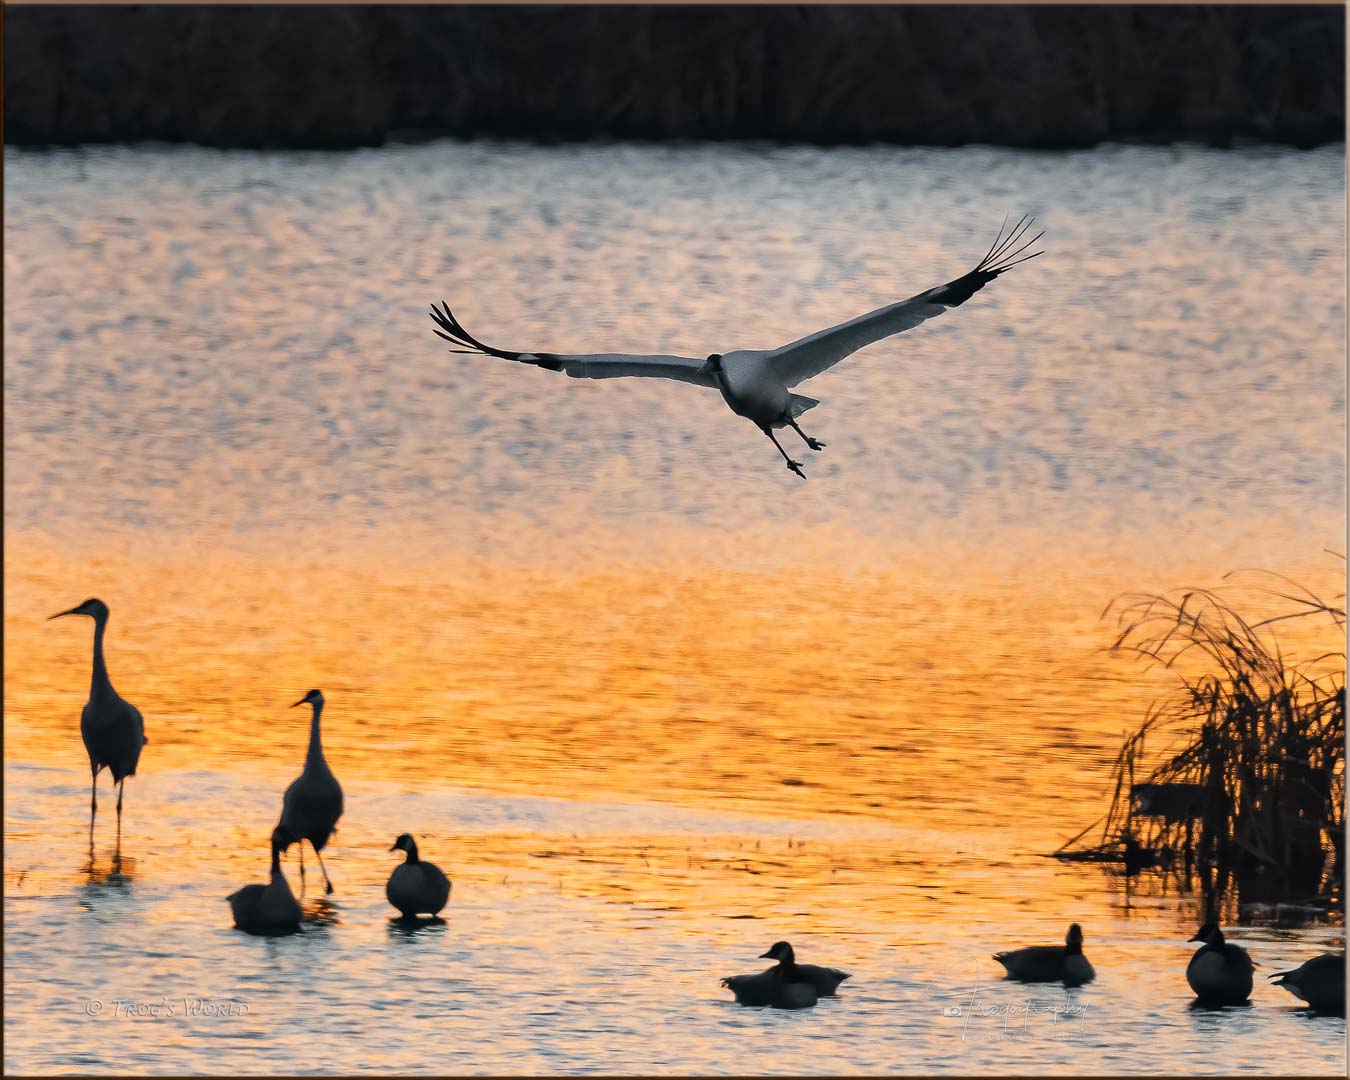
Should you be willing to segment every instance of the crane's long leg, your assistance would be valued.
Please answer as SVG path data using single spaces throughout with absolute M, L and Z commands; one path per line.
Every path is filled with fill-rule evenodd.
M 120 847 L 120 838 L 122 817 L 123 793 L 125 777 L 118 783 L 118 799 L 116 808 L 117 818 L 117 839 Z
M 800 462 L 795 461 L 789 457 L 778 441 L 772 430 L 769 426 L 765 425 L 760 428 L 773 442 L 776 447 L 787 463 L 788 468 L 802 478 L 806 478 L 806 474 L 802 471 Z
M 324 877 L 327 893 L 332 894 L 334 890 L 326 872 L 326 868 L 323 863 L 320 851 L 315 847 L 315 855 L 318 860 Z
M 301 898 L 304 898 L 306 878 L 304 865 L 303 848 L 303 839 L 297 843 L 299 853 L 300 873 L 302 885 L 301 894 Z
M 811 450 L 816 451 L 823 450 L 827 444 L 812 437 L 803 432 L 793 417 L 789 416 L 787 419 L 789 424 L 806 443 Z
M 92 848 L 97 807 L 96 790 L 98 767 L 91 764 L 91 800 L 90 835 L 90 842 Z

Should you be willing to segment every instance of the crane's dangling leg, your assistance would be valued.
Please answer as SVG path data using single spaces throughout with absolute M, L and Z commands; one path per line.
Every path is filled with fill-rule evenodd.
M 322 859 L 321 854 L 316 846 L 315 853 L 318 860 L 324 877 L 327 893 L 332 894 L 334 890 L 326 872 Z
M 823 450 L 827 444 L 816 439 L 804 433 L 797 423 L 795 418 L 790 416 L 787 418 L 790 425 L 802 438 L 811 450 L 816 451 Z
M 806 478 L 806 474 L 801 470 L 801 463 L 790 458 L 784 450 L 769 426 L 765 425 L 760 428 L 773 442 L 776 447 L 787 463 L 788 468 L 802 478 Z
M 302 885 L 301 894 L 301 898 L 304 898 L 306 878 L 304 865 L 303 848 L 303 840 L 297 842 L 298 852 L 299 850 L 300 873 Z

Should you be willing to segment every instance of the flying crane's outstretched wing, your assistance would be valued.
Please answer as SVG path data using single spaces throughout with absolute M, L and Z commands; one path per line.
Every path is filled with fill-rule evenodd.
M 819 374 L 858 350 L 881 339 L 909 330 L 953 307 L 961 304 L 999 275 L 1042 252 L 1023 253 L 1042 236 L 1042 232 L 1028 240 L 1023 239 L 1034 220 L 1024 216 L 1006 237 L 1002 226 L 993 245 L 977 266 L 964 276 L 900 302 L 879 309 L 837 326 L 820 331 L 771 352 L 767 360 L 776 374 L 788 388 Z
M 716 382 L 703 360 L 669 355 L 525 353 L 497 349 L 480 342 L 464 329 L 443 301 L 440 309 L 432 305 L 431 317 L 438 327 L 434 332 L 442 338 L 460 347 L 450 351 L 486 355 L 528 364 L 554 371 L 562 371 L 574 378 L 602 379 L 627 376 L 668 378 L 708 387 L 716 387 Z

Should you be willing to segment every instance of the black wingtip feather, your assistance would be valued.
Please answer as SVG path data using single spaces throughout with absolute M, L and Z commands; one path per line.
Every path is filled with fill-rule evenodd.
M 462 347 L 452 352 L 476 353 L 514 360 L 520 360 L 523 354 L 493 348 L 479 341 L 467 332 L 452 313 L 446 302 L 442 300 L 440 309 L 433 303 L 429 314 L 439 329 L 432 331 L 441 338 Z
M 1044 229 L 1028 240 L 1024 238 L 1036 219 L 1024 214 L 1005 237 L 1006 218 L 989 250 L 976 267 L 965 275 L 934 290 L 930 295 L 933 301 L 951 306 L 959 306 L 992 280 L 1016 266 L 1040 255 L 1044 251 L 1025 252 L 1044 236 Z

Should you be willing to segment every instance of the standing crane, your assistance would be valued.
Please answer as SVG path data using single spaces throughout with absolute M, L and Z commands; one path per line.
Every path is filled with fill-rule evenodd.
M 89 757 L 91 770 L 91 800 L 90 841 L 92 845 L 97 805 L 96 791 L 98 774 L 104 767 L 108 768 L 118 789 L 117 814 L 117 834 L 120 841 L 124 780 L 135 774 L 142 749 L 146 742 L 142 715 L 138 709 L 117 694 L 109 678 L 104 657 L 103 642 L 110 613 L 107 605 L 99 599 L 90 598 L 74 608 L 52 615 L 49 620 L 72 615 L 88 616 L 94 620 L 93 661 L 90 693 L 81 715 L 81 734 Z
M 302 774 L 286 789 L 279 826 L 284 828 L 300 846 L 300 867 L 303 897 L 305 882 L 303 841 L 308 840 L 313 848 L 325 880 L 326 892 L 330 894 L 334 891 L 323 864 L 321 853 L 343 812 L 344 805 L 342 789 L 324 758 L 320 728 L 321 715 L 325 702 L 322 693 L 314 688 L 290 707 L 296 707 L 308 703 L 312 705 L 312 713 L 309 744 Z

